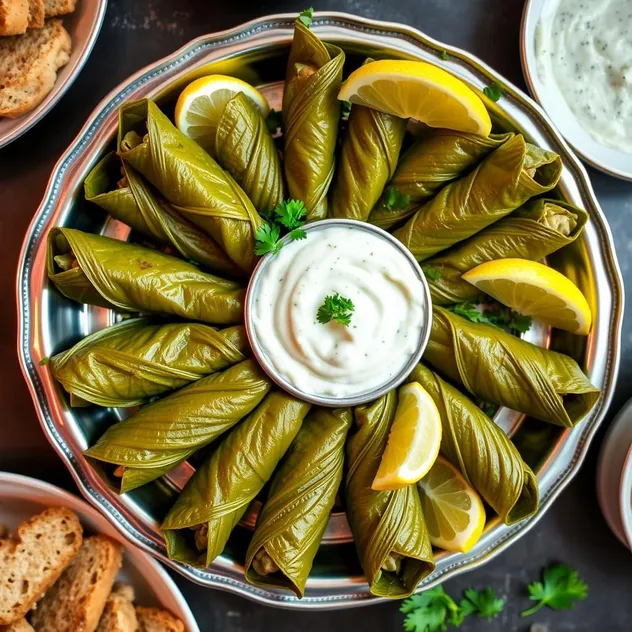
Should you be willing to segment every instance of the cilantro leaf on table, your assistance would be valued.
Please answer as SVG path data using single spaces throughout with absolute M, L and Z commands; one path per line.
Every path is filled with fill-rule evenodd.
M 268 223 L 264 223 L 255 233 L 255 255 L 263 255 L 269 253 L 277 254 L 283 245 L 279 240 L 280 238 L 280 227 Z
M 533 614 L 545 605 L 555 610 L 564 610 L 573 608 L 576 602 L 587 598 L 588 586 L 581 580 L 577 571 L 570 568 L 564 564 L 558 564 L 547 568 L 543 570 L 542 582 L 535 582 L 529 585 L 528 589 L 531 600 L 537 602 L 534 606 L 522 612 L 520 616 L 525 617 Z
M 441 278 L 441 271 L 437 268 L 433 266 L 429 265 L 422 266 L 422 269 L 426 277 L 431 280 L 435 281 Z
M 459 607 L 453 599 L 443 591 L 442 586 L 437 586 L 407 599 L 400 605 L 400 611 L 406 615 L 404 622 L 404 629 L 408 632 L 444 632 L 447 628 L 447 622 L 455 625 L 454 621 L 458 618 Z
M 464 591 L 464 598 L 459 604 L 462 616 L 466 616 L 474 614 L 489 621 L 503 611 L 505 604 L 505 599 L 496 598 L 493 590 L 489 587 L 482 591 L 478 591 L 474 589 L 468 589 Z
M 398 188 L 394 187 L 390 187 L 388 190 L 385 205 L 386 208 L 391 211 L 404 209 L 411 201 L 411 196 L 408 194 L 404 194 L 400 192 Z
M 345 326 L 349 326 L 352 314 L 355 309 L 353 302 L 349 299 L 340 295 L 338 292 L 333 295 L 326 296 L 322 305 L 318 308 L 317 315 L 318 322 L 322 324 L 326 324 L 333 320 Z
M 307 27 L 309 28 L 311 26 L 313 19 L 313 14 L 314 10 L 313 7 L 309 7 L 301 12 L 298 17 L 299 21 Z
M 488 86 L 483 89 L 483 93 L 492 101 L 497 102 L 501 97 L 503 93 L 502 87 L 495 82 Z
M 304 223 L 304 218 L 307 213 L 304 203 L 300 200 L 291 199 L 280 202 L 274 210 L 274 213 L 276 221 L 285 227 L 290 230 L 301 227 Z
M 271 134 L 275 135 L 277 131 L 282 125 L 282 117 L 281 112 L 271 109 L 266 118 L 266 125 Z

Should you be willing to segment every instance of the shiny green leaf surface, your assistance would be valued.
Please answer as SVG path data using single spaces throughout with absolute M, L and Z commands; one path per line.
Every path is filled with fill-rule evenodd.
M 161 528 L 165 536 L 169 558 L 206 568 L 223 551 L 231 532 L 242 517 L 251 502 L 271 477 L 277 465 L 296 436 L 306 415 L 310 409 L 310 405 L 280 391 L 276 391 L 269 394 L 253 413 L 233 430 L 221 443 L 209 459 L 199 468 L 183 490 L 165 519 Z M 197 538 L 198 546 L 192 543 L 192 527 L 202 527 L 205 537 Z
M 489 154 L 513 137 L 514 133 L 500 134 L 493 134 L 487 137 L 449 130 L 430 130 L 404 153 L 389 184 L 389 188 L 396 188 L 401 194 L 410 196 L 410 203 L 403 208 L 395 210 L 387 209 L 386 200 L 382 199 L 371 212 L 369 221 L 382 228 L 389 229 L 400 224 L 414 213 L 420 205 L 435 195 L 440 188 L 459 177 L 478 164 Z
M 393 390 L 370 405 L 355 408 L 355 430 L 347 442 L 347 468 L 345 492 L 345 501 L 348 520 L 352 530 L 358 555 L 372 594 L 382 597 L 402 598 L 411 595 L 421 580 L 434 570 L 432 550 L 422 511 L 420 498 L 415 485 L 391 491 L 375 491 L 370 488 L 377 472 L 395 414 L 397 395 Z
M 575 240 L 581 233 L 588 219 L 588 214 L 583 210 L 561 201 L 540 198 L 529 202 L 516 211 L 442 254 L 427 260 L 422 266 L 423 271 L 436 270 L 435 279 L 426 274 L 434 304 L 443 305 L 477 300 L 485 296 L 476 287 L 461 278 L 462 274 L 485 262 L 506 258 L 519 258 L 538 261 Z
M 345 56 L 340 48 L 323 42 L 298 19 L 294 28 L 294 36 L 288 62 L 283 102 L 284 142 L 284 167 L 289 197 L 303 201 L 307 209 L 307 221 L 326 218 L 328 214 L 327 194 L 334 174 L 334 161 L 340 114 L 340 103 L 337 98 L 342 82 L 342 73 Z
M 423 261 L 455 244 L 464 240 L 504 217 L 533 197 L 551 190 L 560 178 L 562 166 L 559 156 L 527 144 L 522 136 L 518 135 L 507 141 L 492 153 L 471 173 L 447 185 L 431 200 L 419 208 L 409 219 L 406 224 L 394 232 L 394 236 L 407 246 L 418 261 Z
M 380 198 L 386 184 L 392 177 L 396 167 L 406 128 L 407 120 L 389 114 L 385 114 L 363 106 L 355 105 L 351 111 L 339 159 L 336 165 L 336 174 L 332 191 L 330 217 L 367 221 L 372 208 Z
M 254 360 L 249 359 L 218 373 L 205 377 L 158 401 L 142 408 L 134 415 L 110 427 L 86 453 L 89 457 L 128 468 L 153 469 L 160 475 L 186 459 L 194 452 L 214 440 L 251 412 L 271 388 L 271 383 Z
M 124 311 L 139 311 L 161 313 L 216 324 L 234 324 L 243 322 L 243 305 L 245 290 L 242 285 L 200 271 L 196 266 L 149 248 L 69 228 L 55 228 L 49 234 L 47 260 L 48 277 L 63 295 L 73 300 Z
M 499 328 L 469 321 L 435 305 L 430 339 L 423 358 L 438 371 L 484 401 L 504 406 L 522 412 L 538 419 L 566 427 L 572 427 L 593 407 L 599 396 L 599 390 L 593 386 L 573 359 L 565 355 L 537 346 L 513 336 Z
M 152 324 L 148 319 L 131 319 L 87 336 L 70 349 L 53 357 L 50 364 L 54 376 L 74 398 L 101 406 L 128 407 L 142 404 L 154 397 L 182 387 L 191 382 L 245 360 L 251 353 L 244 326 L 237 326 L 219 330 L 197 323 Z
M 152 101 L 140 100 L 123 105 L 119 112 L 118 154 L 153 184 L 178 212 L 209 234 L 222 248 L 233 262 L 245 273 L 251 272 L 256 262 L 254 251 L 254 234 L 262 222 L 251 201 L 233 178 L 218 165 L 216 161 L 195 142 L 180 132 Z
M 458 390 L 420 363 L 409 376 L 409 381 L 419 382 L 433 399 L 440 413 L 442 428 L 441 452 L 463 475 L 500 517 L 505 524 L 512 524 L 534 514 L 538 507 L 538 485 L 534 474 L 505 433 L 473 402 Z
M 302 598 L 312 564 L 328 522 L 343 475 L 345 439 L 352 422 L 352 410 L 346 409 L 314 408 L 308 415 L 272 481 L 268 497 L 259 516 L 254 534 L 246 554 L 245 574 L 248 581 L 256 585 L 286 588 Z M 270 563 L 272 572 L 263 573 Z

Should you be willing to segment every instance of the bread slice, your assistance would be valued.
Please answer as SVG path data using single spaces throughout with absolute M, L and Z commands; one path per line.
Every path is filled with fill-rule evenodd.
M 0 35 L 5 36 L 20 34 L 24 33 L 28 27 L 30 17 L 29 4 L 30 0 L 0 0 Z
M 135 632 L 139 629 L 135 610 L 133 603 L 134 599 L 134 592 L 132 587 L 127 585 L 116 585 L 108 598 L 96 632 Z
M 44 0 L 28 0 L 29 8 L 29 19 L 28 28 L 35 28 L 39 29 L 43 27 L 45 23 L 45 13 Z
M 41 596 L 57 579 L 77 555 L 82 543 L 82 527 L 76 515 L 67 508 L 49 508 L 18 526 L 16 537 L 0 540 L 0 625 L 7 625 L 22 619 Z
M 0 39 L 0 116 L 17 117 L 35 108 L 53 88 L 57 75 L 57 70 L 68 62 L 71 48 L 71 39 L 60 20 L 55 18 L 47 21 L 43 28 L 29 30 L 25 34 Z
M 46 17 L 58 16 L 74 12 L 77 4 L 77 0 L 43 0 L 45 13 Z
M 138 621 L 138 632 L 184 632 L 184 626 L 182 622 L 167 611 L 158 608 L 138 607 L 135 608 Z
M 26 619 L 22 618 L 14 623 L 7 626 L 0 626 L 0 632 L 35 632 L 34 628 L 26 621 Z
M 38 603 L 31 616 L 31 623 L 37 632 L 94 632 L 97 626 L 112 588 L 116 574 L 121 566 L 123 549 L 120 544 L 102 535 L 96 535 L 85 539 L 78 555 L 53 586 L 46 593 Z

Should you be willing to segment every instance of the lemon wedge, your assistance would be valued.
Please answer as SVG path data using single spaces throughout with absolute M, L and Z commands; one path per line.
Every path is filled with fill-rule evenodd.
M 209 75 L 198 79 L 189 84 L 180 94 L 175 109 L 175 123 L 179 130 L 194 140 L 210 153 L 213 150 L 217 125 L 227 103 L 238 93 L 243 92 L 261 112 L 264 117 L 269 113 L 270 107 L 265 97 L 259 91 L 249 84 L 239 79 L 223 75 Z
M 589 304 L 583 294 L 573 282 L 556 270 L 540 263 L 522 259 L 513 258 L 496 260 L 481 264 L 464 274 L 462 278 L 505 305 L 522 314 L 530 316 L 554 327 L 585 336 L 590 332 L 592 316 Z
M 426 476 L 418 483 L 424 516 L 430 539 L 433 546 L 449 551 L 468 552 L 480 538 L 486 522 L 485 508 L 479 496 L 455 467 L 440 455 Z
M 439 412 L 432 398 L 419 383 L 413 382 L 399 388 L 399 400 L 394 419 L 376 476 L 372 484 L 373 490 L 389 490 L 398 489 L 417 482 L 430 470 L 438 455 L 441 440 L 442 428 Z
M 381 60 L 363 65 L 351 74 L 340 90 L 338 99 L 365 106 L 404 118 L 412 118 L 431 126 L 487 136 L 491 130 L 491 120 L 482 100 L 466 84 L 449 73 L 431 64 L 419 61 Z

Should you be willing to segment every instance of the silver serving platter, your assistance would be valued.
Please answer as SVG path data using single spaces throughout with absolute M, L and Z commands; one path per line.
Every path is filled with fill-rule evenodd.
M 47 282 L 45 271 L 45 239 L 52 226 L 69 226 L 125 238 L 129 231 L 83 201 L 82 181 L 115 138 L 118 107 L 126 101 L 142 97 L 156 98 L 167 109 L 180 88 L 197 76 L 216 72 L 235 75 L 266 88 L 266 94 L 277 103 L 291 37 L 294 15 L 276 15 L 258 19 L 226 32 L 200 37 L 173 54 L 134 75 L 104 98 L 54 169 L 41 206 L 31 224 L 23 246 L 17 280 L 19 314 L 18 353 L 45 434 L 71 472 L 83 494 L 131 541 L 190 579 L 203 585 L 227 590 L 266 604 L 299 609 L 339 608 L 374 603 L 357 562 L 344 514 L 335 512 L 316 560 L 303 601 L 280 591 L 249 586 L 243 578 L 243 557 L 256 510 L 236 529 L 224 553 L 207 571 L 168 561 L 158 526 L 177 490 L 191 473 L 186 467 L 167 480 L 162 480 L 123 496 L 118 496 L 106 471 L 82 457 L 82 452 L 120 415 L 116 409 L 69 409 L 64 395 L 40 360 L 64 349 L 87 334 L 111 324 L 116 317 L 107 310 L 76 304 L 62 298 Z M 494 419 L 509 433 L 537 474 L 541 492 L 541 508 L 535 516 L 509 528 L 491 519 L 479 543 L 467 554 L 438 553 L 436 571 L 421 584 L 421 590 L 487 562 L 532 528 L 577 471 L 611 400 L 618 368 L 624 292 L 610 231 L 584 169 L 539 106 L 479 60 L 461 50 L 448 47 L 411 28 L 397 24 L 380 22 L 340 13 L 318 13 L 312 26 L 319 36 L 346 49 L 348 69 L 368 56 L 427 60 L 452 72 L 478 90 L 494 81 L 505 89 L 500 103 L 486 102 L 496 126 L 522 132 L 530 141 L 561 154 L 565 168 L 556 194 L 588 210 L 591 219 L 581 239 L 549 259 L 549 263 L 574 280 L 587 296 L 595 314 L 594 330 L 587 339 L 537 328 L 532 339 L 573 355 L 584 367 L 593 383 L 602 389 L 602 395 L 592 412 L 572 430 L 546 425 L 501 409 Z

